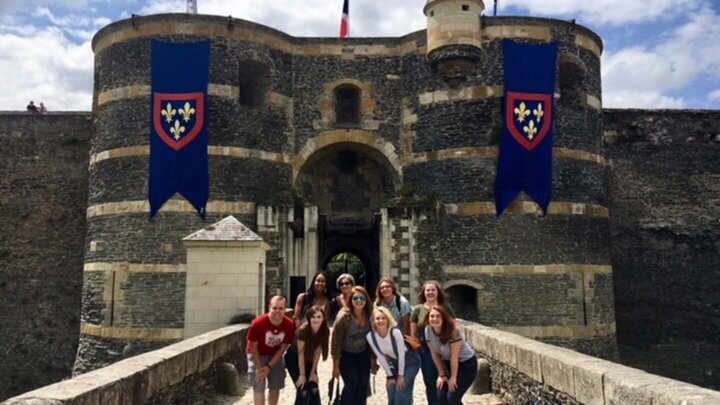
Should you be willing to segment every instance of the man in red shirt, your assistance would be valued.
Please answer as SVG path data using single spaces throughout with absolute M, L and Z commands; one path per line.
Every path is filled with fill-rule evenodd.
M 266 382 L 269 390 L 268 401 L 269 405 L 277 405 L 279 397 L 279 390 L 284 388 L 285 372 L 285 366 L 283 356 L 289 345 L 293 342 L 295 330 L 294 322 L 285 315 L 286 305 L 286 299 L 281 296 L 273 296 L 270 301 L 270 310 L 268 314 L 264 314 L 253 321 L 249 330 L 247 340 L 247 351 L 249 379 L 254 391 L 254 405 L 264 405 Z

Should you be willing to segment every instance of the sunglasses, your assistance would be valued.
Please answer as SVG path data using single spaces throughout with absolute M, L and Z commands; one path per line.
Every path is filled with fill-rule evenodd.
M 339 283 L 339 286 L 343 287 L 344 286 L 352 286 L 352 283 L 350 282 L 343 282 Z
M 367 298 L 364 296 L 353 296 L 352 299 L 354 301 L 359 301 L 363 302 L 367 301 Z

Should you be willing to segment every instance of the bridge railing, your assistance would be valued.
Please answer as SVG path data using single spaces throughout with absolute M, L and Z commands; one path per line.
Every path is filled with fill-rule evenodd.
M 474 323 L 461 321 L 465 335 L 479 356 L 489 361 L 493 392 L 508 404 L 581 404 L 716 405 L 720 404 L 720 393 L 579 353 Z M 248 325 L 233 325 L 197 336 L 155 351 L 136 356 L 97 370 L 26 393 L 8 400 L 4 405 L 32 404 L 36 405 L 47 404 L 144 404 L 191 403 L 200 402 L 204 395 L 213 393 L 217 384 L 220 365 L 228 362 L 234 364 L 242 376 L 246 371 L 245 347 Z
M 133 404 L 202 403 L 192 399 L 214 388 L 217 382 L 219 365 L 226 362 L 234 363 L 241 373 L 246 369 L 245 343 L 249 324 L 229 326 L 184 340 L 160 349 L 123 360 L 106 367 L 17 396 L 6 401 L 2 405 L 31 404 L 35 405 L 50 404 L 94 405 Z
M 462 322 L 466 339 L 481 357 L 489 361 L 493 391 L 506 403 L 517 404 L 575 404 L 606 405 L 614 404 L 671 405 L 720 405 L 720 392 L 702 388 L 694 385 L 655 375 L 640 370 L 513 334 L 470 322 Z

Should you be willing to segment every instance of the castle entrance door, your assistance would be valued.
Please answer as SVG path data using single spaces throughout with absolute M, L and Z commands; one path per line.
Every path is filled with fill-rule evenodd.
M 328 271 L 334 278 L 346 270 L 355 277 L 358 284 L 364 285 L 373 296 L 381 274 L 379 255 L 379 232 L 380 210 L 383 203 L 394 196 L 397 182 L 396 173 L 383 154 L 373 147 L 358 143 L 344 142 L 329 145 L 314 152 L 307 160 L 297 175 L 295 187 L 305 203 L 318 207 L 317 233 L 318 237 L 318 270 Z

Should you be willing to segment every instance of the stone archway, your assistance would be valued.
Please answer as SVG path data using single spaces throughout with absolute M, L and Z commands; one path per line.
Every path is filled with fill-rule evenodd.
M 320 142 L 322 147 L 307 146 L 313 153 L 303 155 L 295 163 L 297 173 L 294 184 L 295 189 L 306 205 L 317 206 L 318 214 L 317 228 L 318 248 L 318 270 L 322 270 L 331 258 L 342 252 L 349 252 L 360 258 L 366 271 L 364 284 L 372 293 L 380 277 L 379 242 L 379 214 L 381 206 L 395 195 L 399 181 L 399 174 L 388 155 L 395 156 L 393 147 L 374 136 L 371 145 L 363 141 L 367 136 L 358 141 L 343 138 L 333 143 Z M 379 150 L 375 146 L 378 142 L 389 146 Z
M 457 317 L 468 320 L 477 320 L 479 311 L 478 306 L 478 299 L 477 294 L 478 290 L 484 289 L 482 285 L 475 282 L 464 280 L 454 280 L 444 284 L 444 289 L 450 298 L 452 305 Z

